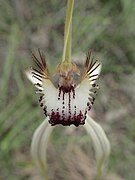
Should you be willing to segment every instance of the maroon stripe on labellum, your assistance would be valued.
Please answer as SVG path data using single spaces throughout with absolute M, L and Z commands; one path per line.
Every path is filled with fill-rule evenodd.
M 38 77 L 42 78 L 43 76 L 41 74 L 37 74 L 37 73 L 33 71 L 32 74 Z
M 42 75 L 44 75 L 44 73 L 37 70 L 38 69 L 32 68 L 32 70 Z
M 92 69 L 97 62 L 97 60 L 92 63 L 94 64 L 91 63 L 90 67 L 89 65 L 89 70 Z
M 40 87 L 42 87 L 42 85 L 38 83 L 36 84 L 34 84 Z
M 91 78 L 99 75 L 97 74 L 93 74 L 95 75 L 89 75 L 90 79 Z
M 43 80 L 37 77 L 38 76 L 33 75 L 32 77 L 36 78 L 37 80 L 41 81 Z
M 96 69 L 99 67 L 100 63 L 96 65 L 95 68 L 90 71 L 90 74 Z

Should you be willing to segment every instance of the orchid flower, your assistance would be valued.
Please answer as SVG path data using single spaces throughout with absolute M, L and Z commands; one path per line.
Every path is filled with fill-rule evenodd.
M 38 51 L 39 55 L 37 58 L 33 53 L 32 56 L 34 61 L 38 68 L 39 69 L 32 68 L 32 70 L 26 72 L 28 79 L 34 84 L 37 89 L 36 92 L 40 94 L 39 102 L 44 111 L 46 118 L 44 122 L 38 127 L 33 136 L 31 148 L 31 152 L 33 157 L 38 165 L 44 172 L 46 168 L 46 155 L 47 143 L 54 126 L 60 124 L 64 126 L 68 126 L 73 125 L 77 127 L 80 125 L 85 125 L 86 130 L 91 137 L 96 154 L 97 166 L 97 180 L 102 176 L 103 167 L 109 155 L 110 151 L 110 145 L 108 140 L 103 130 L 99 124 L 98 124 L 88 116 L 88 112 L 90 111 L 95 99 L 97 93 L 98 87 L 99 89 L 97 82 L 101 68 L 101 64 L 93 59 L 91 50 L 88 51 L 84 65 L 82 74 L 76 64 L 71 62 L 71 44 L 72 36 L 71 38 L 72 26 L 72 16 L 73 10 L 74 0 L 68 0 L 66 18 L 64 40 L 64 46 L 63 53 L 62 62 L 57 65 L 52 76 L 49 71 L 46 61 L 45 57 L 39 48 Z M 59 78 L 58 85 L 54 85 L 53 78 L 56 74 Z M 75 74 L 80 77 L 80 83 L 78 84 L 75 83 L 74 78 Z
M 39 70 L 35 69 L 32 70 L 33 78 L 34 79 L 35 78 L 37 82 L 34 84 L 38 90 L 36 92 L 42 95 L 39 97 L 40 106 L 43 107 L 43 108 L 45 115 L 49 117 L 49 123 L 53 126 L 57 124 L 61 124 L 65 126 L 73 124 L 76 126 L 83 125 L 85 124 L 86 115 L 88 111 L 90 111 L 91 108 L 94 102 L 98 87 L 97 83 L 95 83 L 99 76 L 99 72 L 101 67 L 99 63 L 96 61 L 90 60 L 91 54 L 91 52 L 88 52 L 86 60 L 81 78 L 81 81 L 79 85 L 74 84 L 74 74 L 80 74 L 79 70 L 76 65 L 70 62 L 65 61 L 57 65 L 56 69 L 55 70 L 55 74 L 59 74 L 59 82 L 56 88 L 54 84 L 53 84 L 51 75 L 50 74 L 44 57 L 40 50 L 39 49 L 40 61 L 33 53 L 33 58 L 35 62 L 39 68 Z

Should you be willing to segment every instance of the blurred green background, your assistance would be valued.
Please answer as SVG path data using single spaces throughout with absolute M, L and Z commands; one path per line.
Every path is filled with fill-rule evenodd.
M 45 118 L 42 110 L 38 104 L 38 97 L 35 93 L 35 89 L 26 78 L 24 71 L 35 65 L 33 64 L 31 56 L 31 51 L 37 54 L 37 48 L 41 48 L 45 54 L 48 65 L 52 71 L 57 63 L 60 62 L 63 48 L 63 38 L 66 4 L 66 0 L 1 0 L 0 3 L 0 95 L 0 180 L 38 180 L 42 179 L 33 162 L 30 155 L 30 145 L 33 132 L 43 120 Z M 135 180 L 135 110 L 135 35 L 135 0 L 75 0 L 73 23 L 73 45 L 72 50 L 73 60 L 81 66 L 84 59 L 84 55 L 90 47 L 94 50 L 95 59 L 99 59 L 103 65 L 100 81 L 100 89 L 91 113 L 95 120 L 101 124 L 105 131 L 111 143 L 112 149 L 111 156 L 109 162 L 109 171 L 106 179 L 111 180 Z M 91 146 L 91 142 L 82 125 L 78 128 L 57 126 L 52 135 L 48 147 L 48 154 L 49 174 L 50 180 L 93 180 L 95 172 L 94 152 Z

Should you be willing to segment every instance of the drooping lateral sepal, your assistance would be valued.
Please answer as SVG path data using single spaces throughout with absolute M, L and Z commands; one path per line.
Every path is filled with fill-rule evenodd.
M 110 154 L 111 148 L 111 146 L 109 141 L 104 131 L 101 126 L 90 117 L 87 115 L 86 119 L 86 123 L 84 127 L 85 127 L 88 134 L 90 135 L 93 146 L 95 151 L 95 155 L 97 163 L 97 174 L 96 179 L 98 180 L 102 178 L 104 173 L 105 168 Z

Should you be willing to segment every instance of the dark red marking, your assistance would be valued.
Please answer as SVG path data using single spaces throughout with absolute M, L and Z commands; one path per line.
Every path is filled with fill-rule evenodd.
M 77 127 L 80 125 L 84 125 L 85 123 L 86 115 L 86 111 L 84 115 L 80 110 L 79 114 L 76 114 L 76 112 L 72 118 L 71 115 L 67 116 L 69 117 L 65 119 L 64 113 L 63 115 L 59 115 L 61 114 L 58 112 L 54 112 L 53 109 L 51 115 L 49 115 L 50 118 L 49 123 L 53 126 L 58 124 L 62 124 L 64 126 L 69 126 L 73 124 L 74 125 Z
M 46 117 L 47 115 L 47 107 L 45 106 L 43 110 L 44 110 L 44 113 Z
M 59 91 L 59 98 L 62 90 L 64 94 L 65 93 L 73 92 L 73 95 L 75 95 L 75 86 L 74 85 L 66 86 L 62 86 L 58 85 Z

